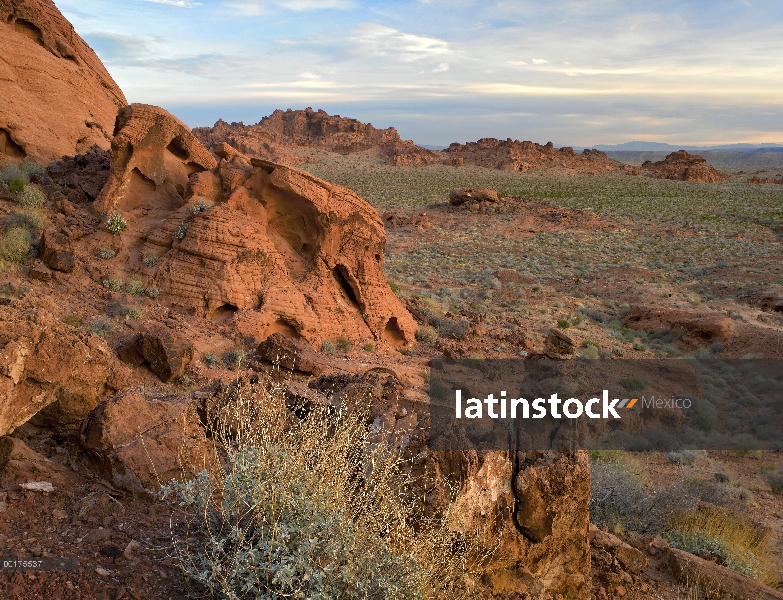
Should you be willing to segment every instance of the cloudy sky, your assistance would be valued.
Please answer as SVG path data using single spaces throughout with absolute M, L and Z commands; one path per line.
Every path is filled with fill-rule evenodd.
M 163 105 L 192 126 L 211 125 L 219 118 L 253 124 L 276 108 L 317 108 L 371 122 L 378 127 L 396 126 L 403 137 L 424 144 L 438 145 L 494 137 L 583 146 L 641 140 L 686 144 L 744 142 L 783 142 L 783 3 L 779 0 L 483 0 L 54 0 L 102 59 L 130 101 Z

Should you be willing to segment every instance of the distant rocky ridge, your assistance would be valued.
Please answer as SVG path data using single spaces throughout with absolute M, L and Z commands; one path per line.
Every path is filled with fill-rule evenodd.
M 325 111 L 308 108 L 304 110 L 277 110 L 254 125 L 247 126 L 240 122 L 230 124 L 220 119 L 213 127 L 194 128 L 193 133 L 206 147 L 211 148 L 225 142 L 242 152 L 253 157 L 291 163 L 304 161 L 286 152 L 285 147 L 307 147 L 342 153 L 350 153 L 377 149 L 393 163 L 396 155 L 426 156 L 430 152 L 417 146 L 411 141 L 403 141 L 395 128 L 379 129 L 355 119 L 328 115 Z M 427 161 L 419 160 L 416 165 Z
M 346 154 L 374 150 L 390 164 L 400 166 L 417 166 L 429 164 L 446 164 L 456 166 L 473 165 L 496 169 L 518 171 L 556 167 L 561 167 L 586 172 L 623 171 L 634 174 L 636 169 L 610 159 L 602 152 L 595 150 L 586 150 L 577 155 L 572 148 L 555 148 L 551 142 L 545 145 L 508 139 L 504 141 L 488 138 L 465 144 L 454 143 L 442 151 L 428 149 L 401 138 L 395 128 L 379 129 L 354 119 L 328 115 L 325 111 L 308 108 L 304 110 L 277 110 L 253 126 L 219 120 L 213 127 L 194 128 L 193 133 L 207 148 L 213 148 L 224 142 L 249 156 L 288 163 L 303 162 L 303 159 L 293 156 L 285 150 L 294 147 L 314 148 Z
M 0 0 L 0 79 L 2 86 L 0 97 L 0 160 L 30 157 L 44 163 L 68 155 L 84 152 L 94 144 L 108 150 L 115 118 L 119 108 L 127 104 L 125 97 L 97 56 L 78 34 L 50 0 Z

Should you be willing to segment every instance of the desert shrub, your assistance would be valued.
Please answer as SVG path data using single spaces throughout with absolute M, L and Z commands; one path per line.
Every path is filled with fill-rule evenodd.
M 196 197 L 190 206 L 190 211 L 194 216 L 212 207 L 213 205 L 205 199 L 201 197 Z
M 321 348 L 321 352 L 328 353 L 334 352 L 336 348 L 333 342 L 329 341 L 330 340 L 326 340 L 322 343 Z
M 204 354 L 201 360 L 207 366 L 211 368 L 218 368 L 222 366 L 222 360 L 218 356 L 211 352 Z
M 571 325 L 570 321 L 566 318 L 559 318 L 557 322 L 557 326 L 562 329 L 566 329 L 570 327 Z
M 438 319 L 437 326 L 438 334 L 442 337 L 460 339 L 464 339 L 467 333 L 467 329 L 470 322 L 464 319 L 457 321 L 448 318 Z
M 89 325 L 89 329 L 95 334 L 102 337 L 113 329 L 113 325 L 111 321 L 104 317 L 99 317 L 92 320 Z
M 241 349 L 231 349 L 224 354 L 223 360 L 224 364 L 228 367 L 238 368 L 242 366 L 246 361 L 247 355 L 245 351 Z
M 143 308 L 136 306 L 128 306 L 125 310 L 125 314 L 126 318 L 131 319 L 138 320 L 143 318 L 144 312 Z
M 764 479 L 771 487 L 773 492 L 777 494 L 783 494 L 783 468 L 779 468 L 777 472 L 767 473 L 764 474 Z
M 599 360 L 600 356 L 599 350 L 595 347 L 591 345 L 587 345 L 580 353 L 580 357 L 587 360 Z
M 0 183 L 10 184 L 12 180 L 18 179 L 25 183 L 29 180 L 28 174 L 14 164 L 5 164 L 0 169 Z
M 120 277 L 109 277 L 111 278 L 104 279 L 102 283 L 104 287 L 114 292 L 119 292 L 123 289 L 124 285 L 124 280 Z
M 628 377 L 620 380 L 621 386 L 628 391 L 644 391 L 646 388 L 646 383 L 642 380 L 638 378 L 632 377 Z
M 25 227 L 14 226 L 7 229 L 0 239 L 0 258 L 11 262 L 22 263 L 33 255 L 35 241 L 31 232 Z
M 591 451 L 591 482 L 592 490 L 590 502 L 591 519 L 597 524 L 606 526 L 615 533 L 621 534 L 627 531 L 634 531 L 645 534 L 660 534 L 666 529 L 668 511 L 679 508 L 686 510 L 693 506 L 694 500 L 690 495 L 682 493 L 680 485 L 662 489 L 647 488 L 643 471 L 635 457 L 630 453 L 619 451 Z
M 747 519 L 735 516 L 729 509 L 717 507 L 702 506 L 685 512 L 675 512 L 668 520 L 669 529 L 665 536 L 673 546 L 692 553 L 707 553 L 717 558 L 720 563 L 736 571 L 755 578 L 774 583 L 771 570 L 771 551 L 769 547 L 771 531 Z
M 114 235 L 119 235 L 127 229 L 127 222 L 121 214 L 117 213 L 113 213 L 108 217 L 106 221 L 105 226 L 108 231 Z
M 8 229 L 17 226 L 39 231 L 45 227 L 46 223 L 45 217 L 37 211 L 19 211 L 4 218 L 2 224 L 3 228 Z
M 9 181 L 8 184 L 10 190 L 14 195 L 18 194 L 24 190 L 25 184 L 25 180 L 20 178 L 16 178 Z
M 338 350 L 345 351 L 349 351 L 353 345 L 351 341 L 343 337 L 339 337 L 336 341 L 336 346 Z
M 131 280 L 126 284 L 125 288 L 128 293 L 132 295 L 138 295 L 144 293 L 145 289 L 143 282 L 136 280 Z
M 142 261 L 145 266 L 151 267 L 157 264 L 158 260 L 159 260 L 157 256 L 153 254 L 147 254 L 143 257 Z
M 148 297 L 154 299 L 159 297 L 160 293 L 160 288 L 155 286 L 152 286 L 147 288 L 146 292 Z
M 28 177 L 32 175 L 44 175 L 46 172 L 46 168 L 38 164 L 35 160 L 28 158 L 21 165 L 21 169 Z
M 63 322 L 75 328 L 78 328 L 82 326 L 81 318 L 76 315 L 70 315 L 63 318 Z
M 367 352 L 374 352 L 375 348 L 375 346 L 372 342 L 368 342 L 363 346 L 363 350 Z
M 351 414 L 314 406 L 303 420 L 295 418 L 286 410 L 284 391 L 274 388 L 226 404 L 207 417 L 216 424 L 214 437 L 225 460 L 219 474 L 205 471 L 186 483 L 173 481 L 162 489 L 162 496 L 182 511 L 184 527 L 173 531 L 174 554 L 189 577 L 203 585 L 213 597 L 230 599 L 339 598 L 343 599 L 453 597 L 464 595 L 464 563 L 457 539 L 446 532 L 445 521 L 422 521 L 414 531 L 412 504 L 406 501 L 410 481 L 392 445 L 370 440 L 362 410 Z
M 418 341 L 425 343 L 433 343 L 437 341 L 438 337 L 438 331 L 435 327 L 425 325 L 419 328 L 416 332 L 415 336 Z
M 114 249 L 106 247 L 98 249 L 97 255 L 101 258 L 106 260 L 111 259 L 115 257 L 117 253 Z
M 183 240 L 189 228 L 190 223 L 186 221 L 180 224 L 174 233 L 173 236 L 176 240 Z
M 37 208 L 45 204 L 47 200 L 46 196 L 40 188 L 32 185 L 26 185 L 22 190 L 15 195 L 15 201 L 23 208 L 28 209 Z

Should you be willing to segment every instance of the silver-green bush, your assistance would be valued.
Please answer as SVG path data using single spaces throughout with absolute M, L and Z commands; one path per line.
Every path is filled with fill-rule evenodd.
M 215 432 L 224 466 L 218 473 L 204 471 L 185 484 L 174 481 L 162 488 L 162 496 L 184 512 L 183 527 L 173 530 L 175 554 L 187 575 L 207 588 L 214 597 L 232 600 L 247 599 L 280 600 L 289 598 L 340 599 L 409 599 L 463 596 L 465 568 L 453 536 L 444 535 L 443 523 L 423 522 L 417 532 L 411 525 L 412 515 L 406 496 L 407 479 L 392 446 L 374 438 L 372 443 L 362 415 L 315 408 L 304 419 L 295 419 L 286 407 L 283 389 L 248 397 L 238 392 L 236 402 L 227 402 L 206 416 L 209 423 L 216 423 Z

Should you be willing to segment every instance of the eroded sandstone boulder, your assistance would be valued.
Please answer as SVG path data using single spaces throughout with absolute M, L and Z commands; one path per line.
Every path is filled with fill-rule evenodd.
M 124 385 L 129 373 L 101 338 L 91 333 L 77 330 L 61 322 L 44 310 L 25 311 L 3 305 L 0 310 L 0 434 L 7 434 L 37 414 L 37 422 L 47 423 L 51 422 L 64 423 L 78 422 L 104 398 Z
M 155 492 L 160 485 L 174 479 L 186 480 L 213 464 L 213 457 L 193 402 L 177 398 L 148 400 L 137 394 L 127 393 L 109 399 L 98 406 L 87 416 L 82 426 L 80 437 L 82 446 L 95 457 L 114 486 L 133 492 Z
M 125 97 L 97 56 L 62 15 L 51 0 L 0 0 L 0 79 L 3 83 L 0 98 L 0 156 L 13 159 L 28 157 L 47 163 L 62 156 L 83 152 L 95 144 L 103 148 L 109 148 L 112 127 L 118 108 L 126 104 Z
M 171 382 L 183 376 L 188 365 L 193 357 L 193 346 L 186 338 L 178 335 L 164 326 L 157 326 L 139 336 L 138 341 L 140 354 L 149 365 L 152 371 L 164 382 Z
M 325 362 L 315 350 L 304 341 L 290 338 L 280 333 L 273 333 L 257 347 L 256 354 L 259 358 L 289 370 L 295 370 L 305 373 L 319 375 L 323 372 L 326 366 Z
M 93 206 L 95 212 L 107 212 L 113 210 L 130 211 L 149 201 L 145 197 L 149 191 L 155 192 L 166 183 L 169 197 L 179 196 L 181 205 L 189 175 L 214 168 L 217 164 L 214 158 L 191 133 L 188 127 L 166 111 L 158 107 L 141 104 L 132 104 L 121 109 L 117 115 L 115 126 L 109 179 Z

